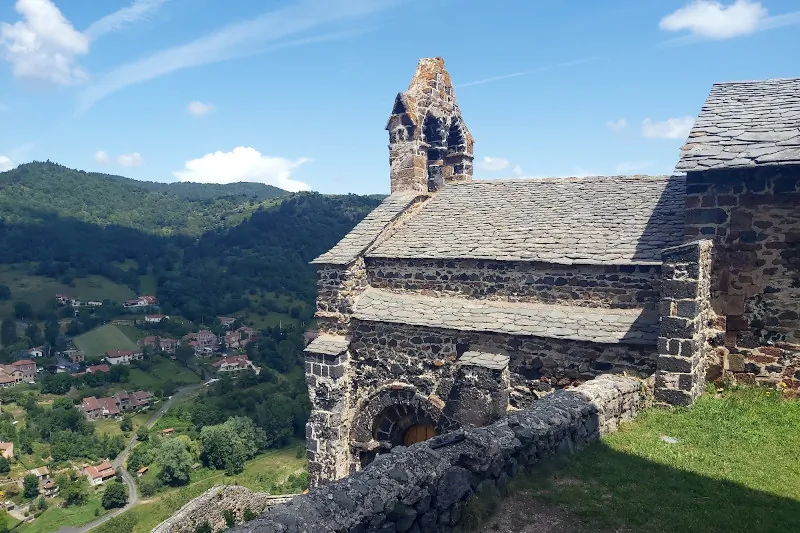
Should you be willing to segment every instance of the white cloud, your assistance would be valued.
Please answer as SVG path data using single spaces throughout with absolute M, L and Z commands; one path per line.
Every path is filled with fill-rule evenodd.
M 77 31 L 63 15 L 52 0 L 16 0 L 15 8 L 22 19 L 12 24 L 0 22 L 0 59 L 10 62 L 14 76 L 18 79 L 56 85 L 71 85 L 89 78 L 77 62 L 77 58 L 88 53 L 90 41 L 106 33 L 120 29 L 126 24 L 144 19 L 167 0 L 135 0 L 131 5 L 106 16 L 90 26 L 85 33 Z
M 94 157 L 95 161 L 99 163 L 104 163 L 108 162 L 110 158 L 107 152 L 106 152 L 102 150 L 99 150 L 95 152 Z
M 500 158 L 495 158 L 486 156 L 478 162 L 477 166 L 482 170 L 487 171 L 497 171 L 502 170 L 508 167 L 510 163 L 509 163 L 508 159 Z
M 211 104 L 207 104 L 197 101 L 191 101 L 187 106 L 187 111 L 191 114 L 197 116 L 203 116 L 210 112 L 210 111 L 214 110 L 214 106 Z
M 649 118 L 645 118 L 642 123 L 642 133 L 643 137 L 648 138 L 677 139 L 685 139 L 688 135 L 694 123 L 695 117 L 685 116 L 687 117 L 671 118 L 661 122 L 654 122 Z
M 289 40 L 292 36 L 305 32 L 309 32 L 331 23 L 359 19 L 401 3 L 406 0 L 302 0 L 296 4 L 261 15 L 253 19 L 234 23 L 187 43 L 157 52 L 147 57 L 118 67 L 112 70 L 83 92 L 80 98 L 79 112 L 84 111 L 110 94 L 132 85 L 144 82 L 183 69 L 305 44 L 335 40 L 359 34 L 364 31 L 343 31 Z
M 145 20 L 149 20 L 151 14 L 157 11 L 168 0 L 134 0 L 134 2 L 128 6 L 120 9 L 106 16 L 91 24 L 84 32 L 87 38 L 92 41 L 106 34 L 123 29 L 126 25 Z
M 510 78 L 521 76 L 527 73 L 524 72 L 518 72 L 499 76 L 497 76 L 468 82 L 457 85 L 457 88 L 465 87 L 469 86 L 485 84 Z
M 800 23 L 800 12 L 793 12 L 776 16 L 769 16 L 768 11 L 760 2 L 751 0 L 737 0 L 727 5 L 715 0 L 696 0 L 691 3 L 662 18 L 658 26 L 663 30 L 676 32 L 687 31 L 689 35 L 668 42 L 675 44 L 685 44 L 699 40 L 721 40 L 752 34 L 757 32 Z
M 76 64 L 75 57 L 89 52 L 88 38 L 75 29 L 50 0 L 17 0 L 15 8 L 23 19 L 12 24 L 0 22 L 0 58 L 11 63 L 14 76 L 20 79 L 29 79 L 64 85 L 68 85 L 86 76 Z
M 617 174 L 634 174 L 648 168 L 652 167 L 654 163 L 651 161 L 632 161 L 628 162 L 623 162 L 616 165 L 615 170 Z
M 516 176 L 521 176 L 523 173 L 521 166 L 517 165 L 513 168 L 512 173 Z
M 292 192 L 311 189 L 308 185 L 302 182 L 290 179 L 292 171 L 311 160 L 307 158 L 301 158 L 293 161 L 282 157 L 263 155 L 252 147 L 240 147 L 235 148 L 230 152 L 216 152 L 207 154 L 200 158 L 185 162 L 184 170 L 173 172 L 174 176 L 180 181 L 203 183 L 220 183 L 257 182 L 275 186 Z
M 120 166 L 131 167 L 138 167 L 143 165 L 144 161 L 142 157 L 139 153 L 133 152 L 134 153 L 123 154 L 117 157 L 116 161 Z
M 4 172 L 12 169 L 16 166 L 12 160 L 5 156 L 0 155 L 0 172 Z
M 606 124 L 608 128 L 612 131 L 616 133 L 623 131 L 627 126 L 627 122 L 625 118 L 621 118 L 615 121 L 608 121 Z

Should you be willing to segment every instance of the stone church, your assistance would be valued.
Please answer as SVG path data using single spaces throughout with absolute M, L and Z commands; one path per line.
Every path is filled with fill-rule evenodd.
M 441 58 L 422 59 L 407 91 L 397 95 L 388 122 L 391 195 L 333 248 L 313 261 L 318 269 L 317 320 L 320 334 L 306 349 L 306 375 L 313 409 L 306 430 L 311 486 L 348 475 L 395 446 L 406 446 L 455 429 L 484 425 L 559 388 L 572 387 L 605 372 L 652 378 L 657 402 L 688 405 L 704 389 L 706 380 L 729 374 L 742 381 L 800 387 L 800 79 L 715 84 L 682 150 L 675 175 L 495 180 L 472 180 L 473 140 L 456 100 L 452 83 Z

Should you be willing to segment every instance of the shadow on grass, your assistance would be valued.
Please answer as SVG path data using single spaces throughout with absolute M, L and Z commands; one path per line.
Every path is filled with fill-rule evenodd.
M 518 516 L 517 524 L 539 519 L 543 509 L 568 520 L 554 520 L 569 525 L 552 529 L 530 529 L 521 531 L 586 532 L 737 532 L 780 533 L 800 531 L 800 501 L 749 488 L 724 479 L 717 479 L 674 468 L 615 450 L 599 441 L 574 456 L 553 458 L 519 475 L 503 491 L 489 490 L 472 500 L 465 511 L 466 531 L 476 531 L 481 525 L 487 527 L 482 531 L 505 531 L 485 524 L 488 516 L 511 513 Z M 719 460 L 724 461 L 724 450 L 719 450 Z M 760 461 L 768 462 L 770 457 L 762 457 Z

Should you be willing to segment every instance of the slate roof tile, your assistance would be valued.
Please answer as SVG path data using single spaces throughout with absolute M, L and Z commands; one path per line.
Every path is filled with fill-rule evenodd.
M 328 264 L 345 265 L 351 262 L 377 239 L 381 232 L 420 196 L 416 193 L 396 193 L 385 198 L 383 202 L 371 212 L 349 233 L 330 250 L 313 260 L 311 264 Z
M 721 83 L 713 85 L 709 95 L 681 151 L 681 158 L 675 170 L 683 172 L 755 166 L 765 164 L 800 164 L 800 78 L 789 78 L 758 81 Z
M 445 186 L 416 213 L 394 234 L 368 251 L 366 257 L 450 259 L 460 258 L 537 261 L 567 264 L 661 264 L 661 249 L 683 243 L 685 176 L 617 176 L 611 177 L 494 180 L 464 182 Z
M 349 345 L 348 339 L 344 336 L 330 335 L 323 334 L 317 337 L 306 347 L 304 351 L 318 354 L 336 356 L 341 354 L 347 350 Z
M 444 297 L 423 296 L 411 293 L 396 293 L 373 288 L 369 288 L 357 299 L 352 317 L 366 321 L 395 323 L 467 331 L 494 332 L 509 334 L 616 344 L 655 344 L 658 336 L 658 313 L 634 309 L 606 309 L 514 302 L 504 302 Z

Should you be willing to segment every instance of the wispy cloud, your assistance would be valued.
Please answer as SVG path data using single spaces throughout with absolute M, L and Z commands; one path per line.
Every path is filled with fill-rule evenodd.
M 458 85 L 457 87 L 464 87 L 489 83 L 506 79 L 521 76 L 526 74 L 526 72 L 518 72 L 514 73 L 498 76 L 493 77 L 469 82 Z
M 199 101 L 193 101 L 188 104 L 186 108 L 189 113 L 195 116 L 201 117 L 207 114 L 215 109 L 215 106 L 211 104 L 207 104 Z
M 730 39 L 772 29 L 800 24 L 800 11 L 791 12 L 782 15 L 770 16 L 768 10 L 760 2 L 752 0 L 736 0 L 728 5 L 715 0 L 696 0 L 661 18 L 659 25 L 660 29 L 675 32 L 685 32 L 685 35 L 664 41 L 662 45 L 673 46 L 690 44 L 702 41 Z
M 83 91 L 79 98 L 79 113 L 85 111 L 101 99 L 121 89 L 184 69 L 251 55 L 259 54 L 283 48 L 340 39 L 361 34 L 368 30 L 363 28 L 299 37 L 303 33 L 320 30 L 324 26 L 339 22 L 354 21 L 400 4 L 405 0 L 303 0 L 297 4 L 261 15 L 251 20 L 234 23 L 187 43 L 157 52 L 140 60 L 123 65 L 109 72 Z
M 621 118 L 615 121 L 608 121 L 606 124 L 609 129 L 613 132 L 618 133 L 623 131 L 627 126 L 627 122 L 625 118 Z
M 642 136 L 646 138 L 675 139 L 685 139 L 688 135 L 695 121 L 695 117 L 687 116 L 684 117 L 672 118 L 659 122 L 654 122 L 649 118 L 645 118 L 642 122 Z
M 596 60 L 596 57 L 589 57 L 570 61 L 537 67 L 530 70 L 511 73 L 477 80 L 459 84 L 454 87 L 459 88 L 490 83 L 533 73 L 537 73 L 559 68 L 565 68 L 582 64 Z
M 499 158 L 486 156 L 478 162 L 476 166 L 482 170 L 487 171 L 498 171 L 507 168 L 510 164 L 509 160 L 504 158 Z
M 91 42 L 102 36 L 109 33 L 121 30 L 126 26 L 133 23 L 150 20 L 151 15 L 160 9 L 168 0 L 135 0 L 133 3 L 106 16 L 91 24 L 83 33 Z

